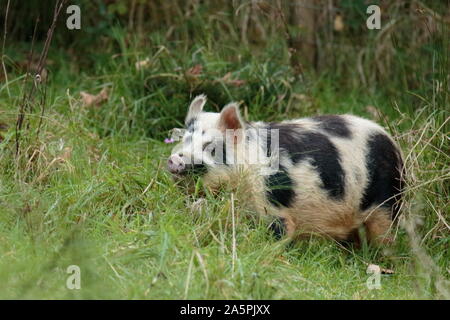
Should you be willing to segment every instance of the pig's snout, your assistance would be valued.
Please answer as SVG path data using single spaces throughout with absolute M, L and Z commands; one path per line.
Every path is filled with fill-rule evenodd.
M 175 174 L 179 174 L 183 172 L 185 170 L 186 166 L 186 165 L 181 156 L 177 154 L 174 154 L 170 156 L 168 160 L 168 169 L 170 173 Z

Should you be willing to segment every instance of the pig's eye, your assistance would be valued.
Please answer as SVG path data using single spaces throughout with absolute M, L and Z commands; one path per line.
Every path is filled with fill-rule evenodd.
M 212 142 L 205 142 L 207 143 L 203 144 L 202 149 L 204 152 L 206 148 L 210 145 L 211 145 Z
M 208 142 L 204 144 L 203 147 L 203 151 L 205 151 L 207 147 L 209 147 L 212 143 L 213 142 Z M 211 152 L 211 156 L 213 156 L 214 158 L 215 154 L 215 147 L 209 152 Z

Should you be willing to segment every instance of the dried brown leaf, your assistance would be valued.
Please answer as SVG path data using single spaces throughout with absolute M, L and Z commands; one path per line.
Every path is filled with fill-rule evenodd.
M 226 84 L 231 85 L 237 87 L 239 87 L 245 84 L 246 82 L 245 80 L 237 79 L 232 79 L 231 76 L 231 72 L 229 72 L 225 74 L 220 80 Z
M 200 64 L 198 64 L 187 70 L 187 75 L 195 77 L 200 75 L 203 71 L 203 66 Z
M 374 271 L 378 272 L 378 271 L 382 274 L 394 274 L 395 272 L 394 270 L 390 269 L 382 268 L 378 265 L 374 264 L 368 264 L 367 270 Z
M 92 106 L 98 106 L 108 100 L 109 96 L 107 88 L 103 88 L 100 92 L 99 94 L 95 95 L 90 94 L 84 91 L 80 92 L 81 98 L 83 105 L 87 107 Z
M 238 87 L 239 87 L 245 84 L 246 83 L 245 80 L 235 79 L 234 80 L 230 80 L 228 83 L 233 86 Z
M 343 17 L 339 14 L 338 13 L 335 17 L 334 22 L 334 30 L 338 32 L 342 32 L 344 30 L 345 26 L 343 19 Z
M 149 58 L 146 58 L 146 59 L 139 61 L 136 62 L 135 65 L 136 70 L 138 70 L 146 68 L 150 66 L 151 62 Z

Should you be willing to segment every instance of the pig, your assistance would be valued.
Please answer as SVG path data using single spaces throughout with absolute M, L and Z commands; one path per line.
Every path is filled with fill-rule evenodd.
M 167 162 L 168 170 L 174 177 L 191 179 L 202 178 L 205 186 L 214 191 L 224 185 L 241 187 L 236 195 L 261 217 L 266 217 L 271 221 L 270 228 L 277 238 L 288 237 L 292 239 L 301 239 L 317 234 L 342 242 L 360 243 L 361 228 L 365 229 L 366 240 L 372 244 L 385 244 L 393 241 L 389 230 L 398 217 L 401 204 L 401 195 L 404 183 L 403 163 L 401 150 L 389 134 L 379 125 L 369 120 L 352 115 L 323 115 L 277 122 L 247 122 L 242 119 L 237 102 L 230 103 L 223 108 L 220 113 L 203 111 L 207 99 L 205 95 L 198 95 L 190 104 L 185 121 L 186 128 L 179 143 L 173 150 Z

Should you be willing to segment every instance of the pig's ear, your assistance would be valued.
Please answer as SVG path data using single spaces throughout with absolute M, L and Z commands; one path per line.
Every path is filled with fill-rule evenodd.
M 219 126 L 220 130 L 224 131 L 228 129 L 236 130 L 239 129 L 244 129 L 244 123 L 242 119 L 241 118 L 238 107 L 238 103 L 233 102 L 225 106 L 222 110 L 220 114 L 219 122 Z
M 197 96 L 196 96 L 189 106 L 189 110 L 185 121 L 187 123 L 198 114 L 202 111 L 205 104 L 207 100 L 206 95 L 202 94 Z

